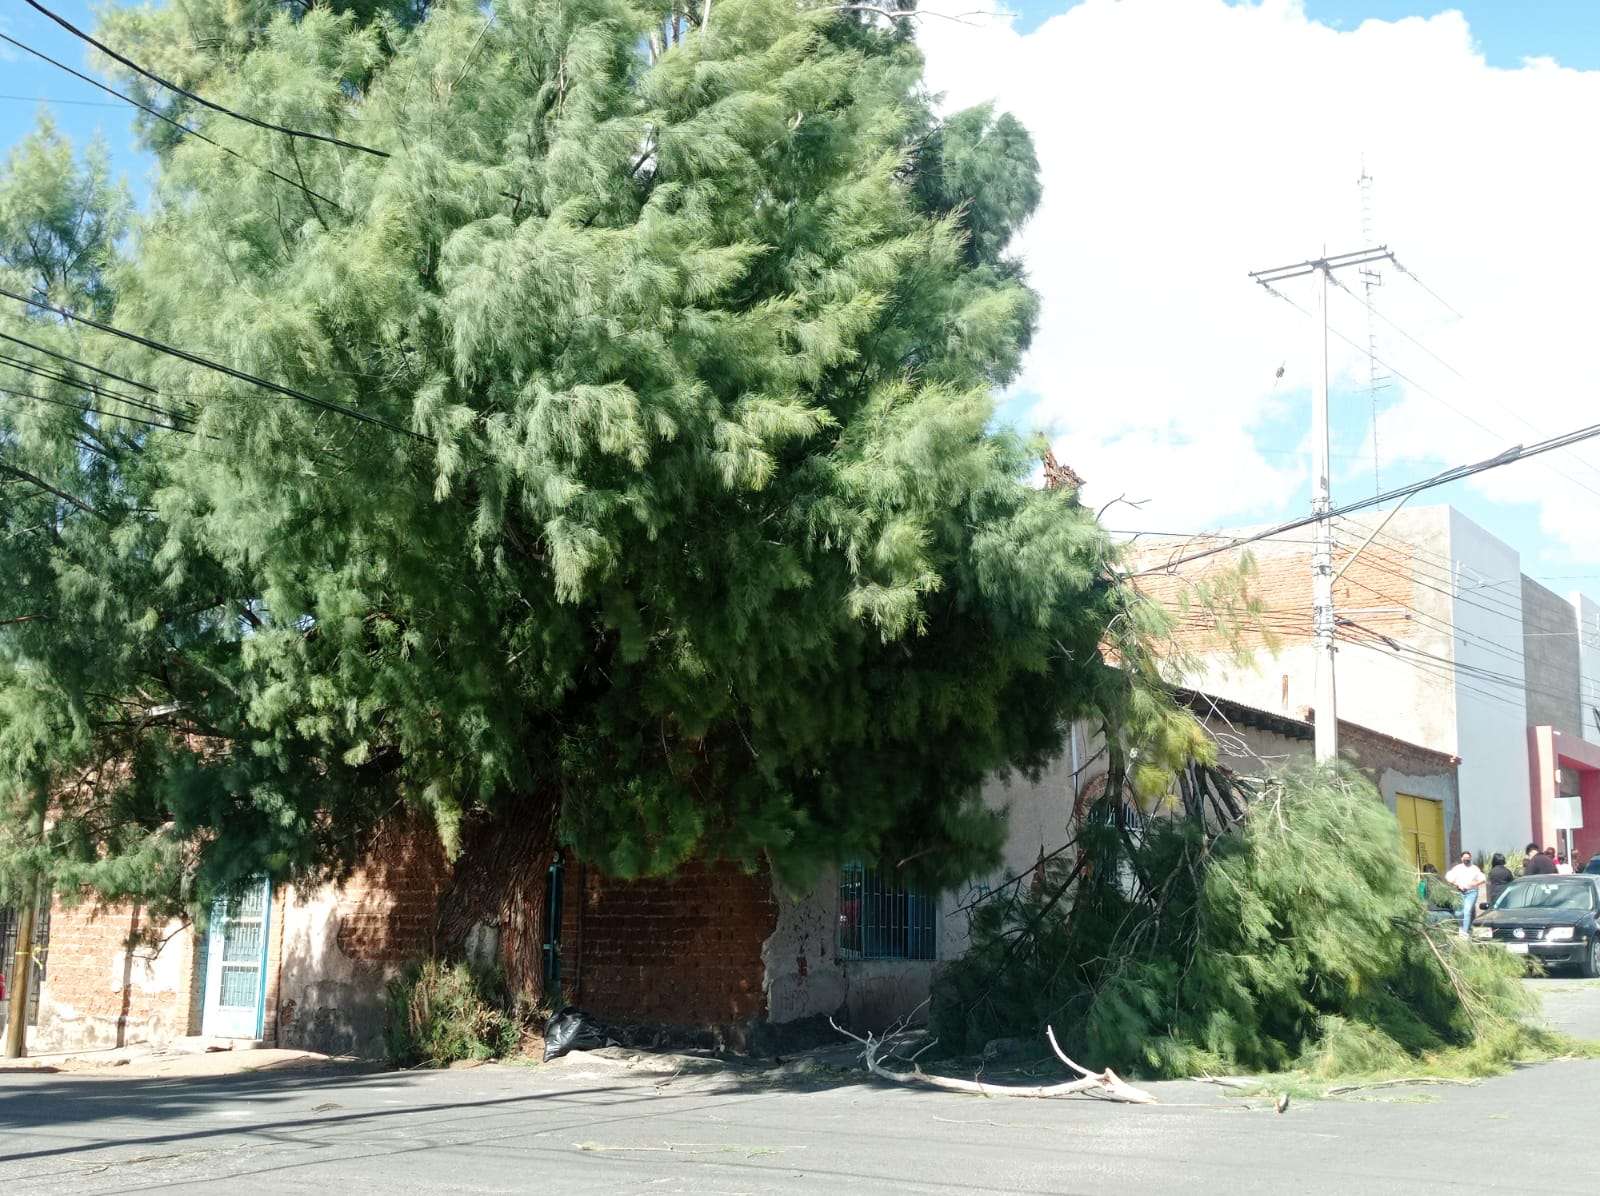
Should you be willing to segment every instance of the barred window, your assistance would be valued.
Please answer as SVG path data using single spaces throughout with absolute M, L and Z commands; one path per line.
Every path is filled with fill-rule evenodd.
M 931 960 L 937 958 L 937 896 L 895 882 L 879 871 L 855 862 L 841 867 L 838 917 L 840 958 Z

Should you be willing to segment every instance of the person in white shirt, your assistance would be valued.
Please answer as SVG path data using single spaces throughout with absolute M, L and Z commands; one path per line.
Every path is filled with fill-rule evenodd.
M 1462 893 L 1460 933 L 1462 937 L 1469 937 L 1472 923 L 1480 897 L 1480 892 L 1487 879 L 1484 873 L 1474 864 L 1471 853 L 1463 851 L 1460 856 L 1459 863 L 1446 873 L 1445 880 Z

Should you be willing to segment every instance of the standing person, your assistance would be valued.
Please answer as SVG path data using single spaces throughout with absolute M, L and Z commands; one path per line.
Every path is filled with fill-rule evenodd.
M 1430 889 L 1437 876 L 1437 869 L 1430 863 L 1424 863 L 1421 868 L 1418 886 L 1418 896 L 1427 904 L 1430 894 Z
M 1460 932 L 1461 937 L 1469 937 L 1482 886 L 1486 883 L 1486 875 L 1474 864 L 1471 852 L 1462 851 L 1458 864 L 1446 874 L 1445 880 L 1462 893 Z
M 1565 875 L 1569 875 L 1573 873 L 1573 868 L 1566 857 L 1558 856 L 1556 860 L 1556 870 L 1558 874 Z
M 1524 870 L 1524 876 L 1545 875 L 1555 874 L 1554 860 L 1540 851 L 1536 844 L 1530 843 L 1527 848 L 1527 855 Z
M 1492 858 L 1488 879 L 1487 894 L 1487 903 L 1490 908 L 1494 906 L 1500 895 L 1513 878 L 1513 874 L 1508 867 L 1503 853 L 1495 853 Z

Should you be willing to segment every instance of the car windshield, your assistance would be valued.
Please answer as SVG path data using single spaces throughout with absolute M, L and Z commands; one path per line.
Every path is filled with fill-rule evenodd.
M 1593 910 L 1595 906 L 1594 886 L 1591 882 L 1551 877 L 1547 879 L 1524 878 L 1515 881 L 1507 887 L 1495 904 L 1496 910 L 1527 909 L 1548 909 Z

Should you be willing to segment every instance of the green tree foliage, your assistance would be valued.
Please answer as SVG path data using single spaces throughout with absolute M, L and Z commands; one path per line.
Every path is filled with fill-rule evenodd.
M 1548 1043 L 1527 1025 L 1519 962 L 1427 926 L 1415 875 L 1401 860 L 1397 823 L 1371 785 L 1354 773 L 1306 768 L 1270 780 L 1222 830 L 1209 811 L 1152 820 L 1138 837 L 1118 830 L 1098 811 L 1082 825 L 1075 856 L 1050 862 L 1036 886 L 980 905 L 972 919 L 973 949 L 943 975 L 933 1008 L 936 1034 L 954 1050 L 977 1049 L 990 1037 L 1019 1034 L 1039 1039 L 1051 1023 L 1076 1058 L 1155 1075 L 1221 1074 L 1301 1067 L 1323 1077 L 1403 1071 L 1448 1050 L 1453 1069 L 1490 1070 Z
M 1071 493 L 1029 487 L 1037 449 L 992 427 L 992 390 L 1015 374 L 1035 302 L 1004 247 L 1039 195 L 1025 131 L 986 110 L 935 120 L 906 30 L 795 0 L 726 0 L 685 10 L 609 0 L 314 4 L 194 0 L 107 14 L 107 44 L 228 109 L 368 147 L 377 154 L 249 125 L 129 78 L 153 103 L 238 153 L 150 124 L 161 165 L 152 209 L 113 279 L 114 323 L 317 398 L 318 406 L 41 316 L 7 312 L 4 324 L 154 387 L 193 436 L 72 411 L 4 407 L 0 456 L 42 483 L 11 480 L 0 526 L 0 792 L 18 809 L 54 801 L 46 842 L 13 842 L 0 863 L 173 908 L 198 905 L 253 871 L 306 880 L 348 867 L 380 820 L 405 807 L 428 812 L 454 847 L 467 824 L 551 828 L 593 863 L 620 874 L 664 873 L 696 853 L 755 862 L 793 879 L 848 852 L 899 863 L 939 884 L 993 861 L 1002 830 L 977 793 L 992 770 L 1036 767 L 1056 753 L 1064 720 L 1091 717 L 1137 745 L 1153 774 L 1195 749 L 1194 725 L 1165 702 L 1144 643 L 1160 619 L 1116 580 L 1109 538 Z
M 517 1049 L 521 1036 L 517 1018 L 507 1011 L 514 1003 L 499 974 L 478 972 L 465 963 L 446 964 L 430 961 L 414 965 L 387 984 L 383 1045 L 390 1062 L 402 1067 L 425 1063 L 441 1067 L 460 1060 L 484 1060 L 507 1056 Z

